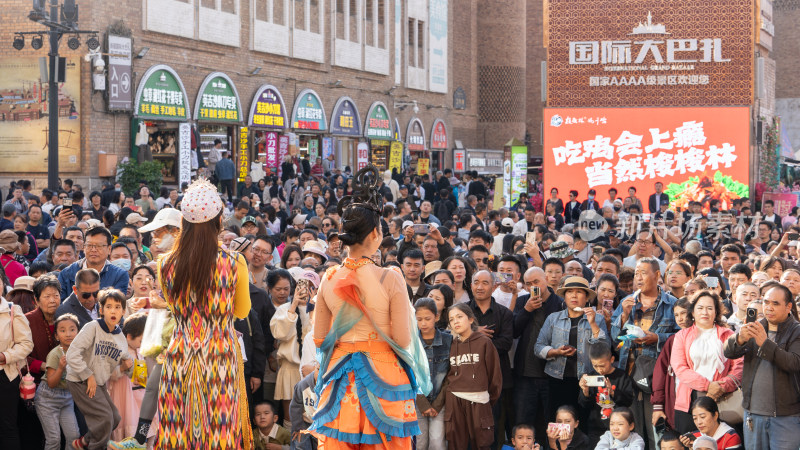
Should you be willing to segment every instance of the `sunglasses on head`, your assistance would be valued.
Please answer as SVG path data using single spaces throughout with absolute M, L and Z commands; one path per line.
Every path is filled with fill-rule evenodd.
M 100 290 L 92 292 L 87 292 L 81 293 L 81 297 L 85 300 L 87 300 L 92 297 L 97 298 L 99 291 Z

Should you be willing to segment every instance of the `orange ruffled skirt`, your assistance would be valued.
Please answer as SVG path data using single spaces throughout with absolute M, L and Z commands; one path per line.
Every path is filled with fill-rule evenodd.
M 361 449 L 411 449 L 413 436 L 420 433 L 417 420 L 415 402 L 416 394 L 409 377 L 410 372 L 400 361 L 390 346 L 382 340 L 370 340 L 351 343 L 336 343 L 328 370 L 322 377 L 323 386 L 313 423 L 309 430 L 318 440 L 320 450 Z

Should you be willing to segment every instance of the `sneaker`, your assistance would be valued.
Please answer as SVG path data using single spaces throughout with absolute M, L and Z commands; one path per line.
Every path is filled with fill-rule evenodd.
M 77 439 L 73 441 L 72 442 L 72 448 L 76 450 L 85 449 L 87 445 L 86 444 L 83 436 L 82 436 Z
M 108 446 L 109 449 L 117 450 L 136 449 L 146 449 L 146 447 L 138 442 L 135 438 L 130 437 L 120 441 L 109 441 Z

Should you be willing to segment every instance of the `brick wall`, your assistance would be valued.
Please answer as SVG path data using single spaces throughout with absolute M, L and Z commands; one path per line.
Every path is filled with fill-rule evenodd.
M 143 0 L 78 0 L 81 9 L 80 28 L 100 30 L 104 34 L 110 24 L 122 19 L 133 32 L 133 51 L 134 57 L 144 46 L 150 49 L 145 58 L 133 60 L 135 88 L 146 70 L 155 64 L 168 64 L 178 73 L 184 83 L 192 110 L 202 81 L 210 72 L 219 71 L 226 73 L 234 82 L 241 98 L 244 115 L 248 111 L 257 87 L 267 83 L 275 85 L 283 96 L 288 108 L 293 105 L 297 94 L 306 87 L 318 91 L 329 118 L 337 98 L 350 95 L 363 116 L 373 101 L 384 101 L 393 119 L 397 115 L 403 132 L 413 114 L 410 107 L 401 112 L 393 109 L 393 102 L 417 100 L 420 110 L 419 115 L 428 137 L 435 118 L 441 118 L 447 123 L 451 145 L 456 138 L 471 146 L 475 145 L 477 95 L 476 76 L 476 15 L 475 0 L 468 3 L 450 0 L 449 47 L 449 93 L 441 94 L 404 88 L 402 83 L 389 95 L 385 94 L 394 86 L 394 65 L 387 76 L 331 65 L 331 0 L 319 0 L 325 4 L 324 29 L 324 61 L 320 63 L 250 50 L 249 39 L 251 32 L 251 0 L 241 0 L 240 47 L 234 47 L 143 30 Z M 97 152 L 101 150 L 124 157 L 129 155 L 130 141 L 130 114 L 108 114 L 102 93 L 92 94 L 88 63 L 82 61 L 82 134 L 81 141 L 83 169 L 80 173 L 61 174 L 62 178 L 72 178 L 86 189 L 99 187 Z M 8 56 L 46 56 L 45 49 L 35 52 L 27 44 L 24 51 L 18 52 L 11 47 L 14 31 L 30 31 L 38 29 L 38 25 L 27 20 L 30 0 L 5 0 L 0 15 L 6 25 L 0 31 L 0 58 Z M 10 179 L 27 178 L 35 180 L 37 190 L 46 186 L 46 174 L 0 173 L 0 186 L 6 186 Z M 467 111 L 452 111 L 452 93 L 460 85 L 467 93 Z M 62 55 L 84 55 L 87 51 L 85 45 L 73 54 L 62 44 Z M 390 27 L 389 46 L 393 54 L 394 27 Z M 329 83 L 342 80 L 342 88 L 333 88 Z M 393 24 L 393 3 L 389 2 L 390 23 Z M 257 76 L 248 75 L 256 67 L 263 68 Z

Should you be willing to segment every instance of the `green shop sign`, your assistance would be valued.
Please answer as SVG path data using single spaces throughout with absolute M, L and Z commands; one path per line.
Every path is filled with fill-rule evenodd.
M 196 100 L 194 115 L 194 120 L 206 122 L 240 123 L 242 118 L 241 111 L 241 104 L 238 93 L 233 83 L 229 77 L 223 73 L 217 72 L 208 75 L 201 86 L 199 94 Z
M 364 136 L 369 139 L 391 140 L 393 136 L 392 131 L 391 122 L 385 105 L 381 102 L 374 102 L 368 112 L 364 128 L 365 129 Z
M 167 65 L 156 65 L 146 71 L 137 89 L 135 109 L 135 116 L 141 119 L 172 120 L 189 120 L 190 114 L 188 99 L 182 82 L 176 72 Z

